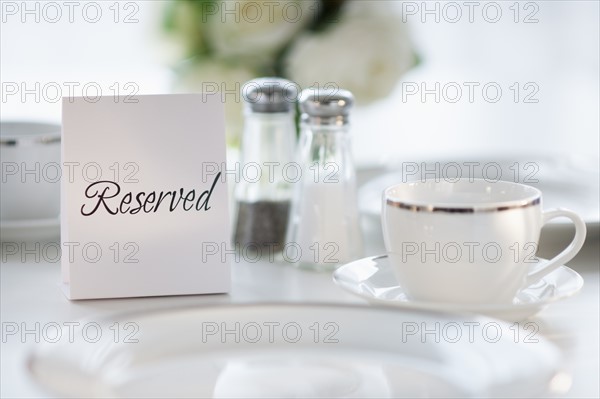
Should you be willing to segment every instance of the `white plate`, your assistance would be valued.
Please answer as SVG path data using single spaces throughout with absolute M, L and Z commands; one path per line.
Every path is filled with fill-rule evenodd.
M 427 397 L 496 397 L 538 395 L 547 391 L 553 378 L 560 373 L 561 356 L 556 347 L 541 336 L 535 344 L 515 341 L 510 325 L 480 316 L 466 316 L 375 307 L 334 305 L 283 305 L 257 305 L 178 308 L 126 315 L 110 320 L 96 321 L 104 330 L 100 342 L 86 344 L 77 333 L 72 344 L 65 338 L 59 343 L 42 345 L 29 359 L 29 369 L 33 378 L 53 395 L 80 397 Z M 464 330 L 457 341 L 455 330 L 448 338 L 437 339 L 432 335 L 408 333 L 416 328 L 431 329 L 448 325 Z M 123 343 L 125 326 L 135 326 L 133 338 L 139 343 Z M 493 343 L 482 330 L 491 323 L 495 326 Z M 115 321 L 121 333 L 115 344 L 114 331 Z M 469 325 L 478 326 L 470 338 L 466 329 Z
M 404 308 L 477 313 L 512 321 L 518 321 L 534 315 L 551 303 L 574 295 L 580 291 L 583 286 L 583 278 L 575 271 L 565 266 L 560 267 L 537 283 L 520 291 L 511 304 L 482 304 L 468 305 L 445 303 L 435 303 L 411 300 L 398 283 L 387 255 L 381 255 L 361 259 L 342 266 L 334 272 L 333 279 L 336 284 L 347 291 L 364 299 L 373 304 L 384 304 Z
M 359 191 L 359 208 L 363 214 L 379 219 L 381 213 L 382 195 L 385 188 L 398 183 L 423 178 L 434 178 L 433 174 L 426 171 L 434 171 L 437 178 L 450 180 L 457 177 L 470 178 L 487 178 L 495 181 L 499 175 L 504 180 L 528 184 L 541 190 L 543 194 L 543 209 L 562 207 L 575 211 L 589 224 L 600 224 L 600 176 L 598 168 L 598 159 L 569 159 L 558 156 L 554 158 L 542 158 L 518 161 L 514 160 L 471 161 L 475 164 L 466 164 L 462 161 L 414 163 L 404 163 L 395 170 L 386 172 L 363 185 Z M 570 224 L 568 220 L 560 218 L 550 224 Z
M 45 240 L 59 237 L 60 233 L 60 217 L 54 217 L 56 218 L 21 220 L 0 220 L 0 239 L 2 242 L 15 241 L 21 242 L 26 241 Z

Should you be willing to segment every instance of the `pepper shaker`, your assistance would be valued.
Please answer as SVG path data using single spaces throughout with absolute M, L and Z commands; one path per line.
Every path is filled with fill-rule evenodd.
M 298 90 L 295 84 L 287 80 L 279 78 L 260 78 L 247 82 L 242 89 L 242 96 L 245 102 L 244 128 L 242 138 L 240 170 L 241 178 L 236 183 L 234 194 L 237 211 L 237 221 L 235 226 L 234 243 L 242 248 L 246 247 L 261 251 L 266 246 L 270 250 L 279 251 L 283 245 L 288 223 L 292 191 L 291 183 L 285 179 L 283 171 L 286 165 L 293 161 L 296 141 L 295 107 Z
M 354 101 L 353 95 L 347 90 L 306 89 L 300 94 L 301 130 L 298 160 L 302 173 L 301 180 L 296 184 L 285 248 L 295 246 L 297 255 L 294 263 L 301 267 L 323 270 L 331 270 L 345 263 L 361 257 L 363 253 L 363 243 L 359 222 L 356 185 L 356 176 L 351 153 L 351 141 L 349 129 L 349 114 Z

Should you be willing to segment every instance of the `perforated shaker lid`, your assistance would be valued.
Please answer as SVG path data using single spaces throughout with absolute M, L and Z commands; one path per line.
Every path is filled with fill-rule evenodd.
M 300 108 L 303 114 L 302 117 L 304 121 L 316 124 L 344 124 L 348 122 L 350 111 L 354 103 L 354 97 L 350 91 L 339 89 L 319 89 L 311 88 L 303 90 L 300 96 Z
M 245 83 L 242 89 L 242 96 L 251 111 L 261 113 L 269 113 L 288 112 L 294 108 L 299 91 L 298 87 L 295 83 L 285 79 L 274 77 L 265 77 L 251 80 Z

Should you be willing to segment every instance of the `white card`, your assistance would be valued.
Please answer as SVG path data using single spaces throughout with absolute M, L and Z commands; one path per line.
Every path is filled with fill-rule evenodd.
M 227 185 L 214 166 L 225 164 L 225 133 L 223 104 L 219 95 L 183 94 L 128 97 L 103 97 L 92 103 L 86 98 L 63 98 L 63 113 L 61 205 L 62 274 L 65 293 L 69 299 L 79 299 L 222 293 L 230 290 L 230 269 L 227 260 L 217 256 L 206 257 L 203 252 L 207 246 L 228 245 L 230 241 Z

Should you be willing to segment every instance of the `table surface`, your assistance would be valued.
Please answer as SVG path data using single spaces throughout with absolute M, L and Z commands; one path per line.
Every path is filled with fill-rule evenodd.
M 330 274 L 301 270 L 278 263 L 261 262 L 253 263 L 240 262 L 232 265 L 233 288 L 230 294 L 78 301 L 71 302 L 65 298 L 58 285 L 60 278 L 60 263 L 36 263 L 33 258 L 24 263 L 12 257 L 3 260 L 1 267 L 1 323 L 15 323 L 32 328 L 37 321 L 42 325 L 53 322 L 61 324 L 81 319 L 94 320 L 120 313 L 152 308 L 167 308 L 176 306 L 233 303 L 270 302 L 314 302 L 351 303 L 365 305 L 364 301 L 345 292 L 333 284 Z M 540 328 L 540 333 L 554 342 L 564 351 L 566 362 L 565 366 L 572 376 L 572 385 L 569 391 L 560 396 L 575 397 L 599 397 L 599 303 L 600 293 L 599 250 L 597 231 L 588 240 L 584 248 L 569 265 L 583 276 L 585 283 L 583 290 L 575 297 L 556 303 L 544 310 L 532 319 Z M 1 348 L 1 397 L 44 397 L 48 395 L 33 382 L 27 371 L 26 364 L 28 357 L 37 347 L 33 334 L 23 337 L 18 335 L 3 337 Z M 373 255 L 382 252 L 381 243 L 367 240 L 366 253 Z M 375 236 L 367 231 L 367 236 Z

